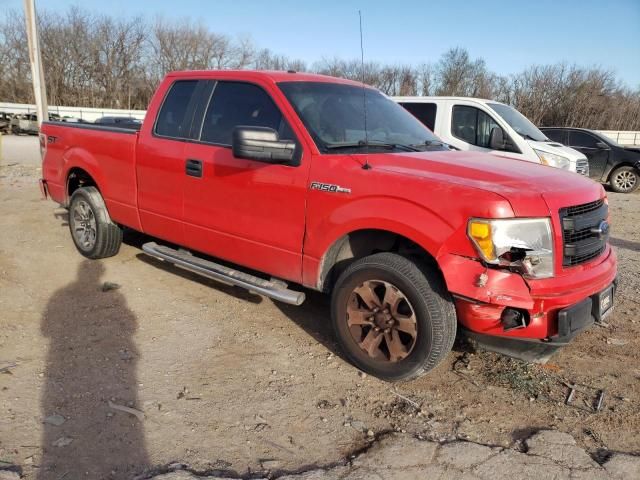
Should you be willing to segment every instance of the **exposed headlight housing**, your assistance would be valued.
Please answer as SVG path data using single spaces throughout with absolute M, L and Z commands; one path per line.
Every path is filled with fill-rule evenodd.
M 540 150 L 534 149 L 535 152 L 538 156 L 542 164 L 545 165 L 563 169 L 567 170 L 571 170 L 571 163 L 569 159 L 565 157 L 551 153 L 545 152 Z
M 468 221 L 468 235 L 483 260 L 490 264 L 509 268 L 520 273 L 529 278 L 546 278 L 554 276 L 553 241 L 550 218 L 504 219 L 479 219 L 473 218 Z

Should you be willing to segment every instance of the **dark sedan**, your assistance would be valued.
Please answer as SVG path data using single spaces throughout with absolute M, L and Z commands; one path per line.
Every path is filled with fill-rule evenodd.
M 595 180 L 609 184 L 614 191 L 622 193 L 630 193 L 636 190 L 640 184 L 640 147 L 627 147 L 620 145 L 608 137 L 595 131 L 581 128 L 551 127 L 544 127 L 539 129 L 549 138 L 579 151 L 583 153 L 589 160 L 590 177 Z
M 130 117 L 106 116 L 95 120 L 95 124 L 112 126 L 114 127 L 130 129 L 139 130 L 141 127 L 142 123 L 140 120 Z

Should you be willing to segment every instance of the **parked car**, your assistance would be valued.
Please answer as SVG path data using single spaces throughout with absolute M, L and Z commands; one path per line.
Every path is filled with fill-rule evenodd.
M 34 135 L 38 134 L 39 128 L 38 130 L 37 114 L 17 114 L 12 117 L 10 124 L 11 133 L 18 135 L 19 134 L 30 134 Z
M 8 113 L 4 112 L 0 112 L 0 133 L 7 133 L 10 131 L 10 127 L 12 115 Z
M 299 305 L 306 295 L 286 282 L 329 293 L 334 332 L 349 359 L 362 370 L 387 380 L 411 379 L 434 368 L 452 348 L 458 324 L 477 339 L 502 351 L 549 353 L 610 313 L 614 301 L 616 257 L 608 242 L 608 205 L 602 185 L 574 173 L 486 154 L 451 150 L 410 114 L 379 91 L 356 82 L 319 75 L 284 72 L 210 71 L 169 73 L 155 92 L 140 131 L 97 125 L 44 122 L 40 139 L 44 150 L 42 192 L 69 209 L 70 236 L 81 254 L 94 260 L 117 254 L 124 226 L 158 238 L 143 245 L 143 252 L 204 276 L 233 284 L 282 302 Z
M 68 116 L 63 116 L 60 121 L 68 123 L 89 123 L 89 122 L 83 119 L 78 117 Z
M 106 116 L 95 120 L 94 124 L 101 125 L 106 125 L 115 127 L 120 128 L 124 128 L 128 129 L 139 130 L 142 124 L 140 120 L 130 117 L 110 116 Z
M 538 128 L 523 115 L 511 106 L 498 102 L 476 98 L 460 97 L 395 97 L 394 99 L 410 112 L 445 142 L 460 150 L 489 152 L 496 155 L 539 163 L 587 175 L 588 161 L 582 153 L 549 140 Z
M 620 145 L 610 138 L 593 130 L 563 127 L 545 127 L 540 130 L 552 140 L 564 144 L 585 154 L 589 161 L 590 178 L 609 185 L 614 191 L 622 193 L 630 193 L 636 190 L 640 184 L 640 148 L 628 147 Z

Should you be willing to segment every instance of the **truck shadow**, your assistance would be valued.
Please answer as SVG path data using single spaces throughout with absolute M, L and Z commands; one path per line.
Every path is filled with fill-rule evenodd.
M 330 296 L 316 291 L 305 289 L 306 300 L 301 306 L 296 306 L 274 301 L 273 304 L 288 318 L 315 340 L 321 344 L 331 352 L 348 362 L 339 346 L 333 331 L 330 310 Z
M 300 306 L 294 306 L 275 301 L 272 302 L 280 311 L 316 341 L 322 344 L 328 350 L 348 363 L 350 363 L 342 351 L 333 332 L 330 313 L 330 297 L 325 294 L 299 286 L 294 286 L 294 289 L 305 290 L 306 301 Z M 254 294 L 238 287 L 228 285 L 196 274 L 157 259 L 140 252 L 135 255 L 136 259 L 154 267 L 185 279 L 222 292 L 242 300 L 257 304 L 261 303 L 263 299 L 260 295 Z M 145 242 L 158 240 L 145 234 L 129 229 L 124 229 L 123 243 L 140 250 Z M 467 352 L 472 350 L 465 337 L 458 332 L 453 349 L 456 352 Z M 67 216 L 62 213 L 55 216 L 63 221 L 67 222 Z M 173 248 L 179 248 L 179 246 L 162 241 L 162 243 Z M 219 258 L 213 261 L 220 262 Z
M 237 298 L 251 303 L 258 304 L 262 302 L 262 297 L 241 288 L 216 281 L 188 271 L 174 265 L 152 257 L 142 252 L 135 255 L 138 260 L 161 270 L 207 287 L 212 288 Z M 130 229 L 124 229 L 123 243 L 142 251 L 142 245 L 147 242 L 152 241 L 157 241 L 172 248 L 179 248 L 179 246 L 160 240 Z M 212 260 L 219 262 L 216 258 Z
M 615 247 L 632 251 L 636 252 L 640 252 L 640 242 L 638 242 L 612 237 L 609 238 L 611 245 Z
M 273 300 L 273 304 L 288 318 L 316 341 L 321 344 L 329 351 L 349 364 L 350 362 L 341 350 L 333 331 L 330 310 L 330 296 L 314 290 L 307 289 L 300 285 L 292 285 L 294 290 L 303 290 L 307 298 L 301 306 L 294 306 Z M 230 295 L 242 300 L 257 304 L 263 302 L 263 297 L 240 288 L 209 279 L 149 256 L 143 253 L 137 253 L 136 259 L 172 274 Z M 145 242 L 156 240 L 152 237 L 133 230 L 125 229 L 123 242 L 139 250 Z M 459 331 L 452 351 L 462 353 L 474 350 Z M 161 242 L 173 248 L 179 248 L 179 246 Z M 218 259 L 210 258 L 216 262 L 222 262 Z
M 137 319 L 129 308 L 123 295 L 116 290 L 102 291 L 103 266 L 100 262 L 85 260 L 79 264 L 76 281 L 53 293 L 44 311 L 41 323 L 41 332 L 49 341 L 44 374 L 45 381 L 41 403 L 43 424 L 42 447 L 43 455 L 37 477 L 42 480 L 64 478 L 130 478 L 149 464 L 142 421 L 112 406 L 117 405 L 140 408 L 138 404 L 136 366 L 139 356 L 133 336 L 137 328 Z
M 297 325 L 316 341 L 320 343 L 328 350 L 346 362 L 352 364 L 346 356 L 339 345 L 333 331 L 330 309 L 330 296 L 316 291 L 305 289 L 306 299 L 304 303 L 300 306 L 295 306 L 273 301 L 274 305 L 293 322 Z M 470 352 L 475 351 L 463 334 L 458 330 L 455 343 L 453 347 L 453 351 L 459 353 Z

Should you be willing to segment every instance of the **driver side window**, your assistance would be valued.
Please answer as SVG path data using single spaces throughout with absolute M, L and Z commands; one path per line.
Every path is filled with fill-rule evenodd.
M 484 112 L 474 107 L 459 105 L 455 105 L 453 108 L 451 129 L 453 136 L 462 140 L 470 144 L 485 148 L 489 148 L 490 136 L 491 131 L 494 127 L 501 128 L 493 119 L 493 118 Z
M 201 141 L 222 145 L 231 145 L 233 129 L 238 126 L 247 126 L 268 127 L 278 132 L 280 140 L 294 140 L 294 135 L 286 120 L 269 95 L 261 88 L 256 85 L 241 82 L 227 81 L 218 81 L 216 85 L 205 116 L 200 137 Z

